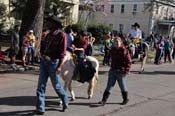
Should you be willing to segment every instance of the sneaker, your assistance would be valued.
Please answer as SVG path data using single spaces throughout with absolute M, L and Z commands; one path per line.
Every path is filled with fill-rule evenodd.
M 16 64 L 12 64 L 11 67 L 13 70 L 17 70 L 17 68 Z
M 68 105 L 67 105 L 63 106 L 63 107 L 62 111 L 64 112 L 66 112 L 64 111 L 68 109 Z

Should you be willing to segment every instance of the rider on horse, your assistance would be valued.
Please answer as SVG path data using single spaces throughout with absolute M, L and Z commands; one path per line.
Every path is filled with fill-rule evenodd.
M 138 23 L 134 23 L 136 24 L 132 25 L 132 27 L 129 32 L 128 34 L 132 40 L 137 39 L 135 41 L 139 39 L 142 39 L 142 31 L 140 29 L 140 25 Z
M 78 58 L 78 62 L 80 66 L 83 66 L 83 64 L 85 56 L 85 50 L 87 47 L 88 43 L 86 39 L 85 38 L 87 35 L 87 33 L 83 31 L 81 31 L 78 36 L 78 38 L 77 36 L 73 42 L 72 41 L 73 46 L 72 44 L 74 51 L 74 52 L 77 56 Z
M 142 41 L 142 31 L 140 29 L 140 25 L 138 23 L 134 23 L 136 24 L 132 25 L 132 27 L 129 32 L 128 35 L 132 42 L 131 45 L 133 45 L 131 48 L 134 46 L 134 51 L 131 52 L 135 53 L 131 55 L 133 55 L 133 58 L 138 58 L 141 62 L 141 66 L 139 74 L 140 73 L 144 71 L 144 66 L 146 62 L 147 57 L 149 48 L 149 45 L 145 42 Z
M 76 68 L 74 72 L 73 78 L 76 79 L 77 74 L 79 74 L 79 78 L 78 81 L 80 82 L 84 82 L 88 80 L 87 78 L 88 74 L 87 75 L 84 73 L 88 72 L 87 68 L 88 69 L 90 70 L 90 77 L 93 77 L 93 75 L 91 75 L 91 70 L 92 70 L 91 67 L 92 67 L 90 63 L 89 65 L 87 61 L 85 61 L 85 51 L 87 47 L 88 43 L 86 37 L 87 39 L 87 33 L 85 31 L 81 31 L 72 43 L 73 44 L 73 48 L 74 52 L 77 56 L 78 63 Z
M 134 23 L 136 24 L 132 25 L 132 27 L 129 32 L 128 34 L 133 44 L 134 44 L 136 48 L 135 51 L 136 49 L 135 53 L 138 53 L 138 49 L 141 44 L 142 35 L 142 31 L 140 29 L 140 25 L 138 23 Z

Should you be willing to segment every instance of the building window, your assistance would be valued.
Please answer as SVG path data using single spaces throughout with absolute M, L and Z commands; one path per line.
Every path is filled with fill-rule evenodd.
M 136 15 L 137 11 L 137 4 L 134 4 L 133 7 L 133 15 Z
M 113 28 L 113 24 L 109 24 L 110 27 Z
M 125 5 L 123 3 L 121 6 L 121 14 L 123 14 L 125 9 Z
M 123 24 L 119 24 L 119 31 L 122 32 L 123 32 L 124 28 L 124 25 Z
M 114 4 L 112 4 L 111 7 L 111 11 L 109 12 L 114 13 Z

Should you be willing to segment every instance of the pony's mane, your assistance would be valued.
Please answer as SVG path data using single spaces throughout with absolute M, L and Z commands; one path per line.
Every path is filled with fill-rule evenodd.
M 73 59 L 72 54 L 68 51 L 66 51 L 66 54 L 63 61 L 64 62 L 67 60 Z

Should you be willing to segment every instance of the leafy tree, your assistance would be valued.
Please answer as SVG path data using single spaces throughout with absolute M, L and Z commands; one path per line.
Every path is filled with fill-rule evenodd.
M 26 6 L 27 0 L 10 0 L 10 7 L 12 8 L 11 13 L 11 15 L 15 15 L 14 17 L 18 19 L 22 19 L 22 16 Z M 17 13 L 19 15 L 16 15 Z
M 46 0 L 45 15 L 47 16 L 54 15 L 58 17 L 59 19 L 64 20 L 64 21 L 66 24 L 70 24 L 72 23 L 72 19 L 70 18 L 71 16 L 70 17 L 71 13 L 71 8 L 72 8 L 74 4 L 73 5 L 73 1 L 70 0 L 69 2 L 63 2 L 63 0 Z
M 48 15 L 55 15 L 56 16 L 60 15 L 60 17 L 60 18 L 64 18 L 62 17 L 66 15 L 66 14 L 70 14 L 68 11 L 70 10 L 71 6 L 69 3 L 64 2 L 61 0 L 46 0 L 46 5 L 45 14 Z M 59 14 L 63 14 L 61 15 Z
M 71 27 L 73 31 L 73 32 L 77 32 L 78 33 L 82 31 L 82 30 L 86 30 L 86 29 L 83 22 L 78 22 L 78 23 L 71 25 Z
M 37 37 L 37 39 L 36 54 L 40 53 L 39 52 L 41 37 L 43 25 L 44 10 L 45 6 L 45 0 L 28 0 L 27 3 L 27 4 L 22 17 L 22 21 L 20 33 L 21 38 L 29 31 L 27 30 L 33 29 L 36 37 Z
M 45 2 L 45 10 L 44 12 L 45 16 L 55 15 L 56 16 L 60 18 L 60 19 L 64 19 L 65 20 L 66 18 L 66 23 L 70 24 L 73 21 L 70 18 L 71 13 L 70 10 L 73 5 L 74 4 L 70 0 L 69 4 L 68 2 L 64 2 L 61 0 L 45 0 L 46 4 Z M 9 1 L 11 2 L 11 7 L 14 9 L 10 12 L 13 14 L 15 14 L 15 12 L 19 14 L 18 16 L 14 16 L 18 19 L 19 19 L 23 18 L 21 17 L 25 9 L 26 5 L 28 5 L 27 2 L 27 0 L 13 0 Z
M 5 4 L 1 3 L 0 4 L 0 17 L 2 17 L 7 14 L 6 13 L 7 8 Z
M 78 33 L 83 30 L 87 30 L 85 31 L 92 33 L 92 36 L 96 38 L 96 41 L 95 42 L 97 43 L 101 41 L 102 40 L 106 39 L 106 34 L 107 36 L 108 32 L 112 32 L 112 28 L 110 26 L 103 24 L 90 24 L 86 26 L 88 27 L 85 27 L 84 22 L 81 21 L 76 24 L 71 25 L 71 27 L 73 31 Z
M 61 0 L 11 0 L 11 5 L 13 8 L 12 13 L 18 12 L 19 14 L 18 19 L 22 19 L 21 29 L 20 34 L 21 38 L 24 36 L 29 29 L 33 29 L 38 39 L 37 42 L 37 52 L 39 52 L 41 35 L 43 26 L 43 21 L 44 15 L 46 16 L 55 15 L 61 19 L 66 19 L 66 23 L 71 23 L 72 21 L 70 18 L 70 12 L 68 12 L 73 5 L 70 1 L 70 3 L 66 3 Z
M 90 24 L 92 25 L 88 25 L 87 30 L 88 32 L 92 33 L 93 37 L 97 38 L 96 39 L 95 43 L 96 41 L 97 43 L 101 41 L 102 40 L 106 39 L 106 34 L 107 36 L 108 32 L 112 32 L 112 28 L 110 26 L 102 24 Z
M 3 23 L 5 20 L 5 16 L 8 14 L 6 12 L 7 8 L 5 4 L 1 3 L 0 4 L 0 23 L 1 21 L 0 25 L 0 29 L 1 31 L 3 27 L 4 29 L 4 23 Z

